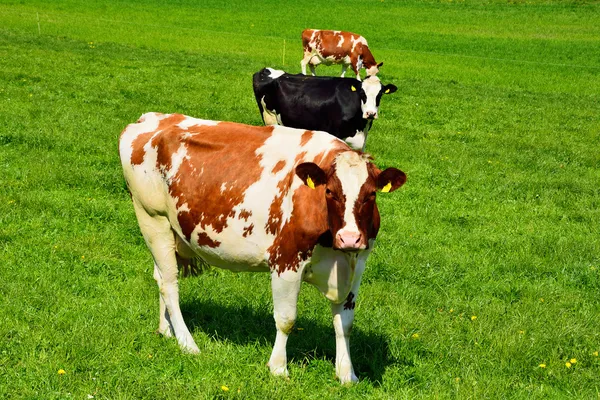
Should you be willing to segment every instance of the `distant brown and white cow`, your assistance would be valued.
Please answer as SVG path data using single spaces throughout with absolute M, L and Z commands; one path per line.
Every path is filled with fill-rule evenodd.
M 319 30 L 307 29 L 302 32 L 302 41 L 304 52 L 304 57 L 301 62 L 302 72 L 306 76 L 306 66 L 309 65 L 312 75 L 315 76 L 315 67 L 320 64 L 330 65 L 335 64 L 342 64 L 342 72 L 341 77 L 344 77 L 347 67 L 350 66 L 356 75 L 356 79 L 361 80 L 359 72 L 361 68 L 365 68 L 367 76 L 376 75 L 383 63 L 377 64 L 368 46 L 366 39 L 361 36 L 350 32 L 326 30 Z
M 167 336 L 175 336 L 184 351 L 195 353 L 199 351 L 184 321 L 180 310 L 178 290 L 178 269 L 198 257 L 215 266 L 236 271 L 270 271 L 277 336 L 268 365 L 274 375 L 287 375 L 286 341 L 296 319 L 296 306 L 302 280 L 311 283 L 330 300 L 336 337 L 336 373 L 342 383 L 356 381 L 349 353 L 349 338 L 361 276 L 379 228 L 380 221 L 376 201 L 376 191 L 392 192 L 405 183 L 406 175 L 394 167 L 381 171 L 362 153 L 352 150 L 342 141 L 324 132 L 301 130 L 279 126 L 254 127 L 235 123 L 207 121 L 176 114 L 147 113 L 124 130 L 120 139 L 120 155 L 125 176 L 141 231 L 154 259 L 154 275 L 160 290 L 160 309 L 159 332 Z

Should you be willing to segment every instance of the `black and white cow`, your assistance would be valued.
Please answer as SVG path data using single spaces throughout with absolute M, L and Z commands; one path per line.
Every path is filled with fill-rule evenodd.
M 253 85 L 255 97 L 265 125 L 280 125 L 303 129 L 325 131 L 343 140 L 356 150 L 364 151 L 367 135 L 374 119 L 378 119 L 378 110 L 382 95 L 396 92 L 397 88 L 394 84 L 383 85 L 377 76 L 369 76 L 362 82 L 352 78 L 306 76 L 301 74 L 295 75 L 269 68 L 265 68 L 253 75 Z

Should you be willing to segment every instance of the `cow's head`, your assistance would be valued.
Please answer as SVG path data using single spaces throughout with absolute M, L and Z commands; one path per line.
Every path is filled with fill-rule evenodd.
M 379 223 L 379 216 L 376 204 L 376 191 L 389 192 L 396 190 L 406 182 L 406 175 L 402 171 L 395 168 L 389 168 L 383 171 L 379 170 L 370 160 L 368 156 L 354 151 L 346 151 L 339 154 L 331 168 L 326 171 L 322 169 L 314 163 L 309 162 L 300 164 L 296 168 L 296 173 L 306 185 L 314 189 L 323 191 L 327 204 L 329 230 L 333 238 L 333 249 L 349 252 L 358 251 L 368 248 L 368 240 L 376 236 Z
M 365 119 L 378 119 L 378 109 L 382 95 L 397 92 L 397 88 L 394 84 L 382 85 L 378 77 L 374 76 L 369 76 L 361 83 L 359 83 L 360 89 L 358 90 L 360 96 L 362 116 Z M 354 88 L 356 91 L 356 87 L 353 85 L 350 89 Z

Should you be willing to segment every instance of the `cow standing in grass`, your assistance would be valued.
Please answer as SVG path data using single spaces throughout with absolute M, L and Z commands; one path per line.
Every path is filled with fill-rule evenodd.
M 268 125 L 282 125 L 297 128 L 325 131 L 347 142 L 353 149 L 364 151 L 368 133 L 374 120 L 378 118 L 380 101 L 383 95 L 396 92 L 397 88 L 394 84 L 383 85 L 377 76 L 369 76 L 362 83 L 352 78 L 326 77 L 314 77 L 290 74 L 270 68 L 265 68 L 253 75 L 253 91 L 264 123 Z
M 141 231 L 154 259 L 154 277 L 159 285 L 160 299 L 159 331 L 166 336 L 175 336 L 184 351 L 195 353 L 199 351 L 183 319 L 179 305 L 178 270 L 199 257 L 211 265 L 236 271 L 265 271 L 271 274 L 274 314 L 277 336 L 268 365 L 274 375 L 287 375 L 286 343 L 295 321 L 298 296 L 302 280 L 311 283 L 330 300 L 336 339 L 336 373 L 342 383 L 357 381 L 349 355 L 349 337 L 362 274 L 379 229 L 380 220 L 376 202 L 376 191 L 392 192 L 405 183 L 406 175 L 394 167 L 381 171 L 364 154 L 349 149 L 345 143 L 329 134 L 276 126 L 254 127 L 235 123 L 207 121 L 176 114 L 147 113 L 124 130 L 120 139 L 120 158 Z
M 350 32 L 326 30 L 319 30 L 307 29 L 302 32 L 302 40 L 304 56 L 301 62 L 302 73 L 306 76 L 306 69 L 307 65 L 310 67 L 312 75 L 315 76 L 315 69 L 317 65 L 322 64 L 328 65 L 337 64 L 342 64 L 342 72 L 341 77 L 344 77 L 349 65 L 356 75 L 356 79 L 361 80 L 359 72 L 361 68 L 365 68 L 367 76 L 376 75 L 383 63 L 377 64 L 368 46 L 366 39 L 361 36 Z

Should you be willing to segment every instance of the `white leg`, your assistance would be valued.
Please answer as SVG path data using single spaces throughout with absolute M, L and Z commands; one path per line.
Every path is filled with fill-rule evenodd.
M 345 301 L 338 304 L 331 302 L 331 309 L 336 338 L 336 374 L 342 384 L 357 382 L 358 380 L 354 372 L 350 354 L 350 344 L 349 340 L 354 318 L 354 312 L 361 280 L 362 276 L 370 250 L 363 253 L 357 262 L 352 288 Z M 375 242 L 372 239 L 369 243 L 371 250 Z
M 141 231 L 155 261 L 155 268 L 154 275 L 159 287 L 160 299 L 159 310 L 160 314 L 159 329 L 164 333 L 167 324 L 171 328 L 183 351 L 191 353 L 200 352 L 183 319 L 179 305 L 178 282 L 178 270 L 175 252 L 175 237 L 167 218 L 162 216 L 151 216 L 140 206 L 134 201 L 134 207 Z
M 316 76 L 316 69 L 315 65 L 311 64 L 309 64 L 309 65 L 311 72 L 312 76 Z
M 309 53 L 305 53 L 304 57 L 301 61 L 301 66 L 302 74 L 305 75 L 306 75 L 306 67 L 310 61 L 311 57 L 311 54 Z
M 173 329 L 169 317 L 163 297 L 159 294 L 159 327 L 157 332 L 167 337 L 173 336 Z M 159 287 L 163 284 L 162 283 L 158 267 L 155 263 L 154 268 L 154 277 Z
M 357 382 L 358 380 L 354 372 L 350 355 L 350 350 L 349 339 L 354 317 L 354 306 L 356 298 L 352 291 L 344 303 L 338 304 L 331 303 L 331 309 L 333 317 L 333 322 L 336 338 L 336 374 L 342 384 Z
M 272 272 L 272 286 L 274 310 L 274 317 L 277 330 L 276 339 L 268 365 L 273 375 L 288 376 L 286 346 L 288 337 L 292 329 L 296 319 L 297 311 L 297 302 L 301 284 L 301 273 L 291 271 L 287 271 L 279 275 L 275 272 Z
M 346 64 L 343 64 L 342 66 L 342 70 L 341 77 L 345 77 L 345 74 L 348 67 Z

